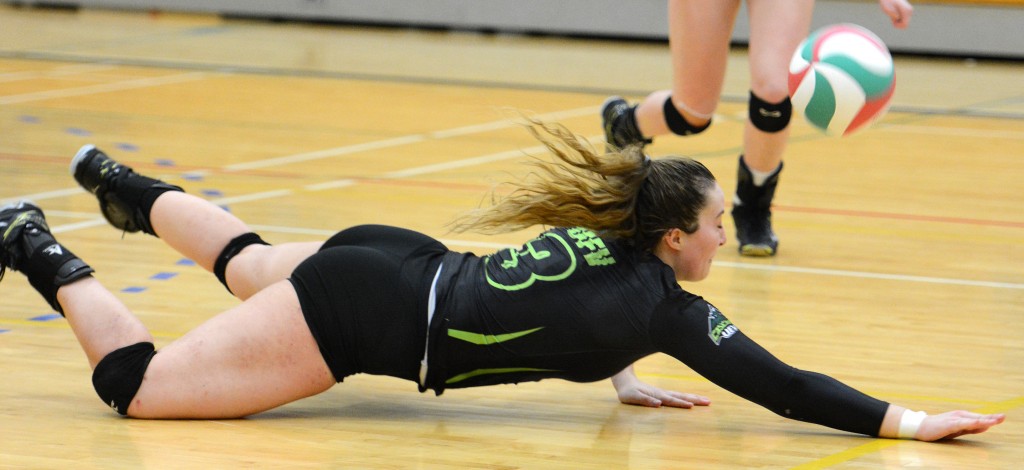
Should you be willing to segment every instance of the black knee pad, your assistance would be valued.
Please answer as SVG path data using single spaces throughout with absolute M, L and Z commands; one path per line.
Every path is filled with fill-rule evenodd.
M 671 96 L 669 96 L 664 103 L 663 108 L 666 123 L 670 130 L 676 135 L 685 136 L 700 133 L 707 129 L 711 123 L 710 119 L 706 123 L 701 126 L 694 126 L 687 121 L 678 110 L 672 101 Z
M 95 389 L 102 400 L 119 414 L 126 415 L 128 408 L 142 383 L 145 372 L 152 358 L 156 353 L 153 343 L 147 342 L 141 342 L 111 352 L 98 363 L 93 373 L 92 381 Z
M 748 105 L 749 118 L 752 124 L 759 130 L 770 133 L 775 133 L 784 130 L 788 125 L 792 116 L 792 103 L 788 96 L 781 102 L 776 104 L 768 103 L 758 97 L 751 90 Z
M 246 247 L 253 244 L 270 245 L 266 242 L 257 234 L 250 232 L 241 235 L 231 240 L 222 251 L 215 262 L 213 270 L 218 279 L 231 294 L 231 290 L 226 281 L 226 269 L 229 261 Z

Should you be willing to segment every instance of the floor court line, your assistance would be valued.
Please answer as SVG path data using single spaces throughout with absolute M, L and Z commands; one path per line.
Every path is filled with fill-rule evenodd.
M 510 119 L 480 124 L 418 134 L 413 134 L 387 139 L 285 156 L 228 165 L 222 168 L 226 171 L 232 172 L 244 170 L 259 169 L 296 163 L 342 156 L 365 151 L 376 150 L 418 143 L 431 139 L 443 139 L 486 132 L 513 127 L 519 124 Z M 537 118 L 546 121 L 555 121 L 571 117 L 577 117 L 590 114 L 596 114 L 598 108 L 592 107 L 574 109 L 541 114 Z M 592 139 L 603 139 L 602 137 L 596 137 Z
M 823 208 L 792 206 L 773 204 L 772 208 L 782 211 L 819 214 L 871 218 L 946 223 L 988 226 L 997 226 L 1015 228 L 1024 228 L 1024 222 L 1001 220 L 995 220 L 973 219 L 961 217 L 950 217 L 892 213 L 873 211 L 840 209 L 836 208 Z
M 267 159 L 229 165 L 222 168 L 226 171 L 232 172 L 272 167 L 342 156 L 362 152 L 406 145 L 425 141 L 426 137 L 422 135 L 410 135 L 395 138 L 345 146 Z
M 96 64 L 76 64 L 60 66 L 47 70 L 33 70 L 14 72 L 0 73 L 0 82 L 13 82 L 46 78 L 61 77 L 86 73 L 99 72 L 114 68 L 114 66 L 107 64 L 98 63 Z
M 957 128 L 952 128 L 940 126 L 929 127 L 917 125 L 893 124 L 880 128 L 888 132 L 892 131 L 951 137 L 964 137 L 974 139 L 980 138 L 991 139 L 1024 139 L 1024 132 L 992 130 Z
M 530 153 L 543 151 L 544 147 L 540 146 L 500 152 L 492 154 L 419 167 L 387 173 L 384 176 L 384 178 L 396 179 L 433 173 L 448 170 L 511 159 L 521 157 Z
M 238 196 L 213 199 L 209 200 L 214 204 L 223 206 L 224 205 L 246 202 L 259 201 L 284 197 L 292 194 L 295 192 L 290 189 L 284 189 L 280 190 L 274 190 L 256 193 L 252 193 Z
M 16 95 L 0 96 L 0 105 L 7 105 L 61 98 L 73 97 L 112 92 L 193 81 L 205 78 L 209 74 L 202 72 L 191 72 L 183 74 L 129 80 L 74 88 L 58 89 Z
M 1024 283 L 1017 283 L 944 278 L 911 275 L 876 273 L 868 272 L 791 266 L 769 265 L 723 261 L 715 261 L 714 266 L 742 269 L 792 273 L 809 274 L 828 276 L 861 278 L 883 280 L 889 280 L 935 284 L 943 284 L 1004 289 L 1024 289 Z
M 0 205 L 4 205 L 21 200 L 37 201 L 77 195 L 81 193 L 82 189 L 76 186 L 76 187 L 55 190 L 17 196 L 0 200 Z

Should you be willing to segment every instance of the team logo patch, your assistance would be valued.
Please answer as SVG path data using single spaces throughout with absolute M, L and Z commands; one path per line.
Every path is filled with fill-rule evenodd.
M 722 340 L 729 338 L 739 331 L 737 327 L 730 322 L 722 313 L 709 303 L 708 307 L 709 311 L 708 316 L 708 336 L 715 345 L 720 345 Z

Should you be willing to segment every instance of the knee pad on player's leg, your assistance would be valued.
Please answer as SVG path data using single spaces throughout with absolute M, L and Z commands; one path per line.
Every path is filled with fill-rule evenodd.
M 677 135 L 684 136 L 700 133 L 707 129 L 711 123 L 710 116 L 707 122 L 700 126 L 695 126 L 688 122 L 676 107 L 670 95 L 663 104 L 663 108 L 666 124 L 672 132 Z
M 112 351 L 98 363 L 93 373 L 93 384 L 96 391 L 102 400 L 119 414 L 126 415 L 128 408 L 142 383 L 145 372 L 152 358 L 156 353 L 153 343 L 147 342 L 141 342 Z
M 765 101 L 758 97 L 751 90 L 748 105 L 749 118 L 752 124 L 759 130 L 770 133 L 775 133 L 784 130 L 788 125 L 792 116 L 792 106 L 790 98 L 788 96 L 781 102 L 773 104 Z
M 249 232 L 236 237 L 229 242 L 221 252 L 215 262 L 213 271 L 220 282 L 224 285 L 228 292 L 233 294 L 226 280 L 226 269 L 230 260 L 238 254 L 246 247 L 253 244 L 269 245 L 269 243 L 265 242 L 257 233 Z

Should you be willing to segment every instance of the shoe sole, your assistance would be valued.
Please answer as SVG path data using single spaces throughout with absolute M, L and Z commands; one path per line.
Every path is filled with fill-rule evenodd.
M 605 136 L 606 152 L 613 152 L 618 150 L 618 147 L 611 142 L 612 137 L 607 127 L 608 125 L 608 110 L 616 101 L 626 101 L 621 96 L 610 96 L 601 104 L 600 112 L 602 123 L 602 129 L 604 130 Z
M 770 257 L 775 255 L 776 250 L 769 246 L 761 245 L 746 245 L 741 247 L 739 251 L 741 255 L 755 257 Z
M 625 101 L 623 97 L 617 96 L 611 96 L 604 101 L 601 107 L 601 111 L 602 117 L 607 109 L 613 102 L 621 100 Z
M 70 164 L 69 170 L 72 177 L 75 177 L 77 170 L 78 166 L 82 163 L 92 150 L 96 149 L 95 145 L 91 144 L 86 144 L 80 148 L 76 154 L 71 161 Z
M 600 114 L 602 122 L 602 128 L 605 128 L 608 124 L 609 120 L 608 111 L 611 106 L 615 103 L 619 101 L 625 102 L 628 107 L 628 102 L 623 98 L 619 96 L 611 96 L 604 101 L 601 106 L 600 110 Z M 606 132 L 606 141 L 609 136 Z
M 31 200 L 20 200 L 5 205 L 2 207 L 0 207 L 0 213 L 6 212 L 6 211 L 14 209 L 20 206 L 31 206 L 27 209 L 37 211 L 42 213 L 42 209 Z
M 38 212 L 45 220 L 45 213 L 40 207 L 30 200 L 19 200 L 0 207 L 0 214 L 20 208 L 23 209 L 19 211 L 22 215 L 28 212 Z M 20 215 L 13 218 L 7 225 L 3 227 L 3 231 L 0 231 L 0 241 L 2 241 L 6 236 L 9 229 L 16 224 L 21 215 Z

